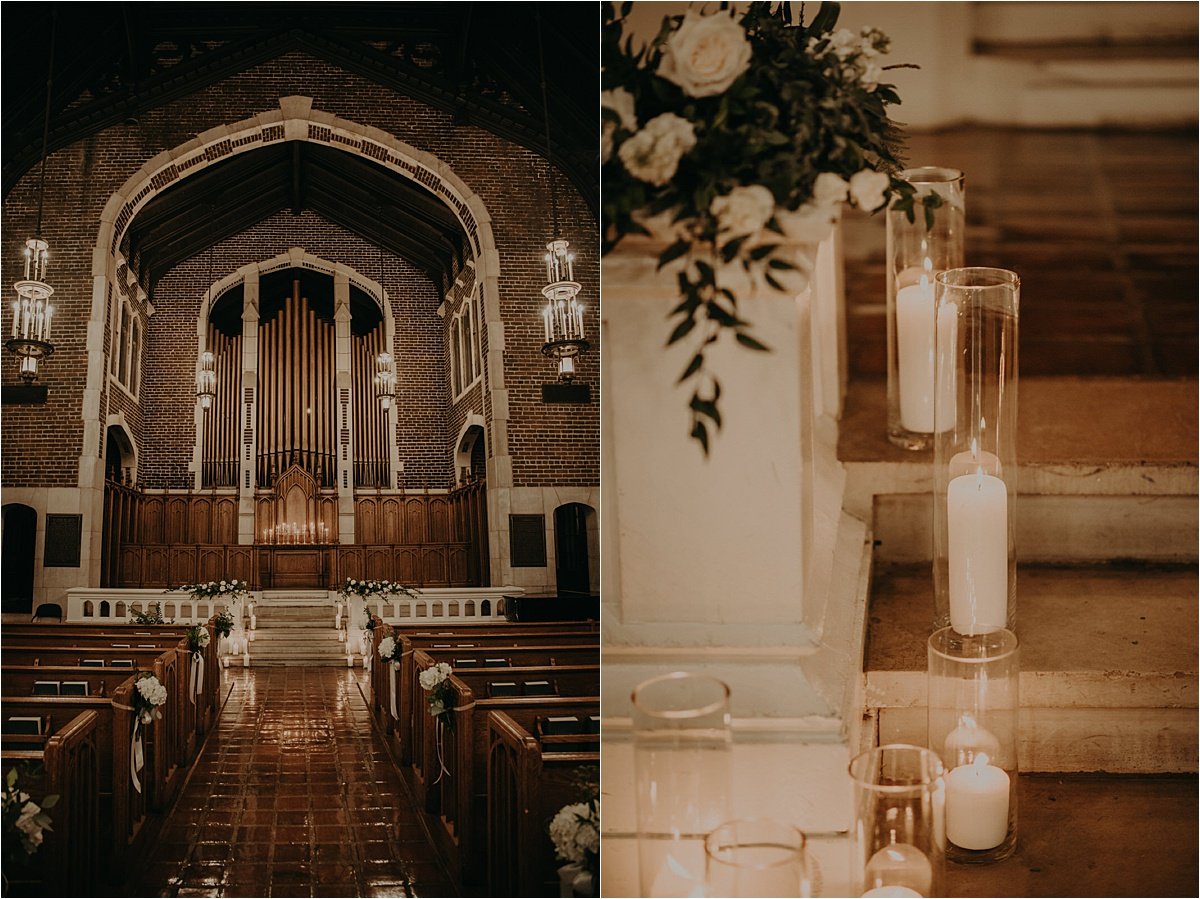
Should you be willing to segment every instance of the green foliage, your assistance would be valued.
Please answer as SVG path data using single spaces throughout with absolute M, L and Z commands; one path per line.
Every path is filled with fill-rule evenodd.
M 752 47 L 751 64 L 722 93 L 695 97 L 657 73 L 668 41 L 684 21 L 682 16 L 665 16 L 656 38 L 637 49 L 624 24 L 632 4 L 603 4 L 602 87 L 607 90 L 623 89 L 633 96 L 638 129 L 666 112 L 685 118 L 694 130 L 696 144 L 683 154 L 673 177 L 660 187 L 633 176 L 619 156 L 619 147 L 635 134 L 612 108 L 602 108 L 603 124 L 614 145 L 602 166 L 602 252 L 610 252 L 628 234 L 647 234 L 646 219 L 665 213 L 678 235 L 659 256 L 659 267 L 682 263 L 678 276 L 680 302 L 672 311 L 668 346 L 687 340 L 695 347 L 678 381 L 695 385 L 689 402 L 691 435 L 708 454 L 711 431 L 721 429 L 719 378 L 706 367 L 706 350 L 726 333 L 749 351 L 767 352 L 769 343 L 751 334 L 751 325 L 738 314 L 736 295 L 721 283 L 721 266 L 741 266 L 752 282 L 784 290 L 782 276 L 795 268 L 777 214 L 757 236 L 722 233 L 711 203 L 740 187 L 761 186 L 769 190 L 777 211 L 796 212 L 812 202 L 818 177 L 825 172 L 846 179 L 865 170 L 895 174 L 902 168 L 902 142 L 898 126 L 888 117 L 887 106 L 900 103 L 893 85 L 884 83 L 875 60 L 888 49 L 888 37 L 872 29 L 857 35 L 836 31 L 837 3 L 822 3 L 810 25 L 790 23 L 788 5 L 754 1 L 737 20 Z M 901 182 L 893 178 L 886 194 L 904 196 Z M 713 16 L 732 15 L 724 4 Z M 913 215 L 911 189 L 907 199 Z M 933 210 L 925 200 L 927 218 Z
M 150 607 L 142 611 L 134 613 L 130 619 L 130 623 L 140 625 L 159 625 L 168 623 L 162 614 L 160 603 L 156 602 Z

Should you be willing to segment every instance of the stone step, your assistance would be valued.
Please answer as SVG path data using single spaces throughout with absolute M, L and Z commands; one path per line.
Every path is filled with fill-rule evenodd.
M 258 609 L 271 608 L 278 606 L 325 606 L 332 607 L 329 592 L 324 590 L 292 591 L 264 590 Z
M 1194 566 L 1080 565 L 1062 566 L 1026 565 L 1018 567 L 1018 634 L 1022 642 L 1020 766 L 1022 770 L 1046 772 L 1183 773 L 1196 772 L 1197 714 L 1197 580 Z M 926 722 L 926 643 L 933 617 L 933 589 L 930 565 L 924 564 L 878 564 L 873 574 L 865 666 L 865 707 L 874 722 L 879 742 L 924 742 Z

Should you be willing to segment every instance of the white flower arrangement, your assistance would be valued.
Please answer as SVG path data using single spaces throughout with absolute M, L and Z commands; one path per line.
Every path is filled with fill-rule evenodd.
M 886 107 L 900 102 L 893 85 L 881 82 L 889 39 L 876 29 L 835 30 L 838 3 L 823 3 L 812 23 L 790 21 L 786 4 L 754 2 L 733 7 L 697 4 L 682 15 L 667 15 L 651 43 L 639 48 L 625 30 L 631 3 L 603 4 L 601 129 L 603 252 L 608 253 L 628 234 L 667 233 L 669 243 L 659 256 L 659 267 L 684 258 L 678 277 L 681 301 L 669 316 L 676 319 L 667 344 L 694 339 L 695 349 L 679 380 L 695 385 L 690 402 L 691 434 L 707 454 L 710 428 L 720 428 L 720 381 L 705 366 L 707 349 L 726 331 L 749 350 L 768 351 L 739 313 L 729 269 L 740 266 L 751 281 L 793 295 L 806 287 L 814 260 L 794 245 L 815 245 L 828 236 L 847 200 L 867 211 L 878 211 L 893 193 L 912 206 L 912 187 L 889 176 L 901 168 L 899 132 Z
M 418 679 L 421 687 L 428 693 L 428 701 L 430 714 L 435 717 L 443 714 L 450 710 L 453 694 L 447 681 L 453 672 L 453 668 L 449 663 L 441 662 L 420 672 Z M 447 714 L 445 719 L 448 723 L 453 721 L 453 717 Z
M 581 802 L 564 806 L 555 816 L 549 824 L 549 833 L 555 847 L 557 857 L 562 861 L 584 865 L 590 869 L 598 855 L 600 846 L 598 802 Z
M 411 598 L 416 598 L 417 594 L 415 590 L 405 585 L 387 580 L 360 580 L 352 578 L 347 578 L 340 592 L 343 597 L 348 598 L 352 596 L 369 597 L 402 594 Z
M 32 799 L 31 795 L 21 788 L 19 769 L 15 767 L 10 769 L 5 779 L 0 803 L 3 809 L 4 827 L 4 859 L 6 864 L 17 864 L 35 853 L 44 841 L 44 833 L 52 830 L 51 819 L 47 811 L 56 805 L 59 797 L 55 794 L 44 796 L 40 805 Z
M 378 649 L 379 656 L 385 662 L 398 661 L 395 657 L 399 647 L 397 641 L 391 636 L 386 636 L 381 639 Z
M 153 673 L 143 672 L 137 678 L 133 695 L 135 711 L 142 724 L 149 725 L 154 719 L 161 719 L 162 713 L 158 708 L 167 702 L 168 692 Z
M 190 650 L 193 654 L 200 652 L 210 644 L 210 636 L 207 628 L 202 625 L 195 625 L 187 629 L 186 633 Z

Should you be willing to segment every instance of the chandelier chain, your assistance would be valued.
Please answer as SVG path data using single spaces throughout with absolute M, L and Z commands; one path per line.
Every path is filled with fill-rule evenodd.
M 46 97 L 39 176 L 38 207 L 35 237 L 40 240 L 43 217 L 45 174 L 51 106 L 56 35 L 57 13 L 57 4 L 51 4 L 51 22 L 48 70 L 46 85 Z
M 540 14 L 535 9 L 535 17 L 538 45 L 538 54 L 540 82 L 543 104 L 546 146 L 552 211 L 552 236 L 556 238 L 560 236 L 559 229 L 556 182 L 554 175 L 554 165 L 550 126 L 550 115 L 544 63 L 544 54 L 542 24 Z

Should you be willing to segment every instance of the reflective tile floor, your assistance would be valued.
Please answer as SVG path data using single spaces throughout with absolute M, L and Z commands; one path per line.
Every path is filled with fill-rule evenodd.
M 131 896 L 346 896 L 451 896 L 456 894 L 428 840 L 421 818 L 374 731 L 356 679 L 364 677 L 360 669 L 282 667 L 226 670 L 226 689 L 233 688 L 219 721 L 165 825 L 141 877 L 128 888 Z

